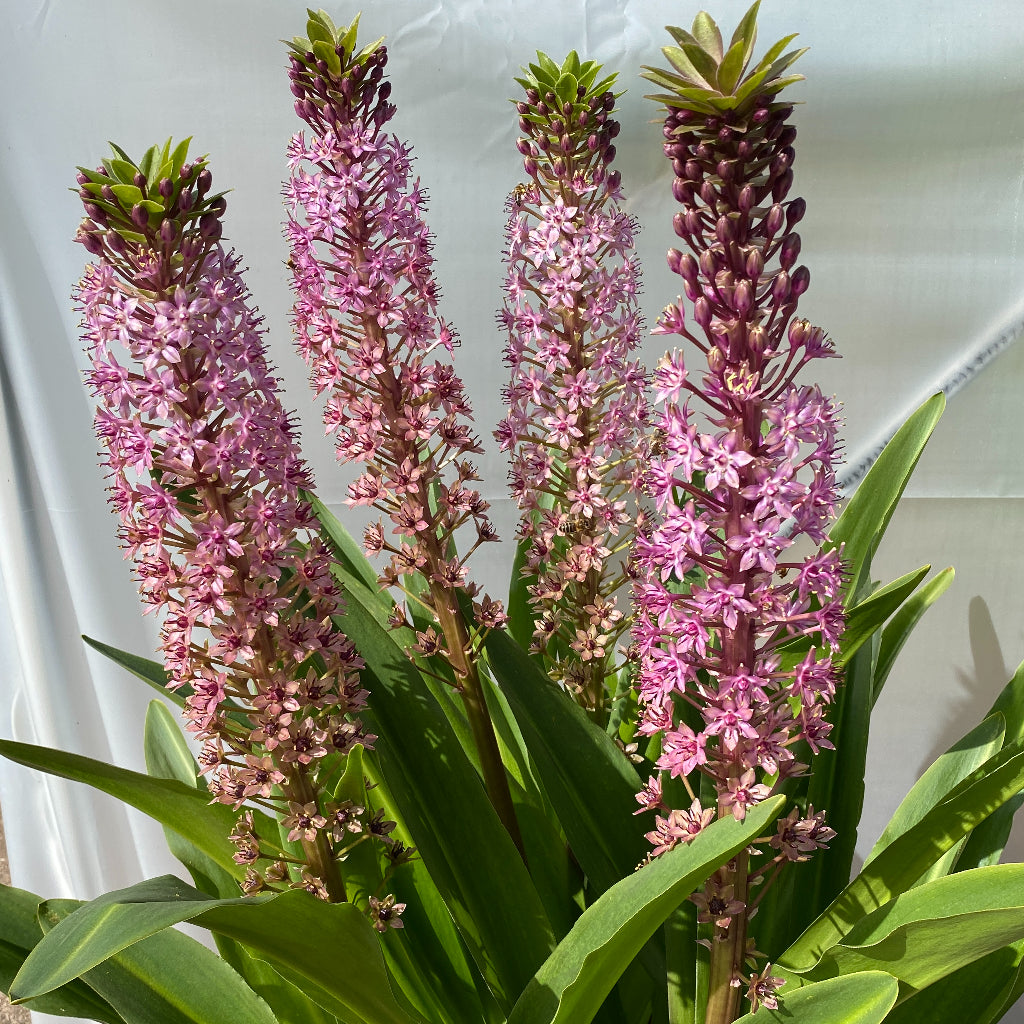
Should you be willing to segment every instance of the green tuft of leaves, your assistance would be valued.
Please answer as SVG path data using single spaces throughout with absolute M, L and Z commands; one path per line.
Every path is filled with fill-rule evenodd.
M 582 62 L 574 49 L 566 57 L 560 66 L 542 51 L 537 51 L 537 61 L 521 69 L 524 75 L 514 80 L 528 92 L 534 89 L 542 101 L 549 93 L 555 96 L 560 106 L 572 103 L 574 115 L 589 107 L 590 101 L 611 90 L 617 77 L 615 73 L 601 78 L 602 65 L 590 60 Z M 539 120 L 536 114 L 532 119 Z
M 757 102 L 769 101 L 790 84 L 803 80 L 804 75 L 784 73 L 807 49 L 785 50 L 796 36 L 790 35 L 776 42 L 751 70 L 750 65 L 757 36 L 756 19 L 761 0 L 756 0 L 741 20 L 726 47 L 718 26 L 707 12 L 700 11 L 689 31 L 673 26 L 666 27 L 676 44 L 662 50 L 671 67 L 667 70 L 644 66 L 642 77 L 667 91 L 646 96 L 673 110 L 685 109 L 709 116 L 718 116 L 727 112 L 747 113 Z
M 371 54 L 375 52 L 384 41 L 384 36 L 365 46 L 357 52 L 355 48 L 360 17 L 358 13 L 349 25 L 341 28 L 335 26 L 327 11 L 307 9 L 307 36 L 284 41 L 295 56 L 308 65 L 320 59 L 326 64 L 329 72 L 334 78 L 340 78 L 346 69 L 358 64 L 363 64 Z M 313 53 L 313 61 L 308 57 Z

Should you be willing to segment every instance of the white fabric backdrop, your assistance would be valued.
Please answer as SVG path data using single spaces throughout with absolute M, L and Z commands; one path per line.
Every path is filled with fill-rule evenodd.
M 1024 653 L 1019 581 L 1024 564 L 1024 439 L 1017 398 L 1024 375 L 1024 348 L 1014 345 L 1024 311 L 1021 202 L 1024 195 L 1024 34 L 1017 0 L 991 0 L 972 9 L 952 0 L 895 4 L 878 0 L 764 0 L 761 47 L 794 30 L 811 50 L 800 62 L 796 188 L 808 201 L 802 252 L 814 278 L 801 312 L 832 332 L 844 359 L 825 365 L 820 379 L 845 403 L 852 466 L 939 384 L 963 385 L 961 369 L 1003 354 L 954 397 L 887 541 L 877 569 L 891 577 L 926 562 L 957 565 L 958 580 L 909 645 L 875 716 L 862 848 L 869 848 L 891 810 L 927 762 L 981 714 Z M 250 278 L 324 499 L 340 505 L 345 488 L 306 393 L 304 368 L 290 347 L 279 191 L 287 139 L 296 128 L 279 39 L 304 32 L 305 4 L 290 0 L 168 5 L 147 0 L 3 0 L 0 9 L 0 402 L 5 438 L 0 454 L 0 734 L 141 767 L 141 726 L 149 691 L 82 648 L 80 632 L 141 653 L 153 651 L 154 622 L 143 622 L 104 498 L 74 312 L 67 297 L 87 254 L 71 242 L 80 215 L 73 166 L 98 162 L 110 138 L 134 154 L 167 137 L 195 136 L 193 152 L 210 154 L 217 189 L 231 187 L 226 232 L 251 265 Z M 664 23 L 689 24 L 697 9 L 664 0 L 391 0 L 366 2 L 362 36 L 388 35 L 398 132 L 413 142 L 427 188 L 446 313 L 463 335 L 459 362 L 485 436 L 499 417 L 502 340 L 497 331 L 503 198 L 519 178 L 512 77 L 538 46 L 559 59 L 572 47 L 621 73 L 619 169 L 640 222 L 648 322 L 679 290 L 663 265 L 673 207 L 654 109 L 637 74 L 641 64 L 660 63 Z M 2 762 L 0 788 L 14 884 L 48 895 L 82 898 L 173 868 L 157 827 L 113 801 Z M 515 517 L 504 495 L 505 464 L 492 445 L 482 465 L 504 537 Z M 508 546 L 476 556 L 477 573 L 495 589 L 512 559 Z M 721 0 L 712 12 L 729 32 L 747 0 Z M 356 10 L 331 10 L 338 22 Z

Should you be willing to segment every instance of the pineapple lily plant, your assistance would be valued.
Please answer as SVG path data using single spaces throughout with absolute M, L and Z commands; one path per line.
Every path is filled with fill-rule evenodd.
M 810 281 L 797 231 L 806 203 L 795 195 L 790 36 L 755 59 L 757 3 L 727 42 L 704 12 L 664 50 L 669 67 L 645 69 L 661 111 L 675 242 L 666 259 L 680 283 L 652 330 L 671 347 L 651 370 L 642 365 L 637 230 L 616 160 L 615 75 L 571 52 L 560 64 L 541 52 L 516 81 L 523 179 L 508 198 L 503 305 L 507 414 L 494 428 L 521 516 L 510 592 L 497 600 L 474 583 L 470 555 L 497 539 L 473 460 L 482 450 L 458 368 L 457 329 L 441 316 L 424 197 L 407 142 L 395 135 L 386 48 L 316 12 L 289 48 L 289 81 L 302 128 L 288 145 L 285 195 L 295 337 L 340 462 L 357 464 L 347 500 L 376 514 L 359 543 L 316 495 L 237 254 L 224 246 L 226 199 L 213 190 L 211 163 L 170 142 L 78 169 L 85 218 L 77 236 L 92 258 L 77 290 L 110 496 L 144 602 L 160 615 L 161 662 L 87 641 L 178 705 L 182 722 L 155 699 L 145 723 L 146 775 L 52 749 L 0 741 L 5 758 L 99 788 L 158 820 L 188 879 L 160 876 L 84 903 L 0 889 L 2 983 L 14 999 L 40 1012 L 124 1024 L 158 1021 L 275 1024 L 726 1024 L 738 1020 L 817 1022 L 998 1021 L 1024 990 L 1024 866 L 998 863 L 1024 786 L 1024 671 L 1015 675 L 987 715 L 933 764 L 909 793 L 858 872 L 853 866 L 871 709 L 908 634 L 952 578 L 927 567 L 884 585 L 872 579 L 872 558 L 944 403 L 929 399 L 898 432 L 840 515 L 836 475 L 840 407 L 814 383 L 816 360 L 837 355 L 826 332 L 797 313 Z M 184 921 L 209 931 L 214 949 L 173 928 Z

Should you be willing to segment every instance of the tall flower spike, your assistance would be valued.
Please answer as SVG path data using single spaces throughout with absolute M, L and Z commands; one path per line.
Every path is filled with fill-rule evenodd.
M 523 572 L 537 580 L 529 589 L 537 620 L 534 649 L 544 655 L 549 670 L 603 725 L 607 715 L 607 679 L 613 670 L 616 644 L 627 624 L 614 596 L 625 579 L 623 553 L 631 549 L 635 509 L 631 508 L 646 458 L 644 430 L 648 419 L 644 369 L 635 359 L 642 321 L 637 306 L 639 271 L 632 245 L 637 223 L 622 211 L 619 174 L 610 170 L 619 123 L 612 119 L 614 75 L 600 80 L 601 66 L 570 53 L 560 68 L 542 52 L 520 80 L 527 97 L 517 105 L 523 137 L 517 141 L 530 182 L 515 189 L 508 205 L 506 301 L 499 317 L 510 337 L 505 356 L 513 375 L 505 396 L 510 410 L 496 432 L 503 449 L 511 451 L 511 490 L 523 513 L 519 534 L 530 543 Z
M 298 490 L 312 486 L 263 348 L 259 316 L 251 304 L 237 257 L 219 245 L 225 199 L 208 195 L 212 179 L 204 159 L 187 162 L 188 139 L 172 151 L 170 144 L 150 149 L 137 165 L 120 149 L 96 171 L 81 168 L 78 180 L 87 215 L 77 237 L 98 260 L 87 267 L 77 293 L 93 368 L 87 378 L 100 402 L 95 421 L 128 556 L 133 559 L 145 602 L 165 612 L 160 638 L 171 688 L 189 686 L 185 715 L 201 744 L 200 762 L 213 797 L 240 810 L 257 804 L 282 818 L 299 850 L 292 868 L 280 861 L 279 836 L 264 836 L 274 847 L 261 845 L 251 808 L 244 811 L 234 832 L 235 860 L 247 867 L 246 892 L 287 883 L 334 901 L 347 897 L 339 861 L 363 825 L 319 787 L 323 765 L 332 767 L 356 745 L 373 745 L 358 716 L 367 695 L 358 678 L 361 662 L 348 639 L 331 624 L 339 602 L 325 547 L 310 530 L 313 515 Z M 339 814 L 350 822 L 348 831 L 335 828 Z
M 460 606 L 460 595 L 477 596 L 477 587 L 467 580 L 467 558 L 478 545 L 498 539 L 487 515 L 488 505 L 472 485 L 480 478 L 467 457 L 482 450 L 469 428 L 470 408 L 450 360 L 456 341 L 453 330 L 437 313 L 438 289 L 432 275 L 431 236 L 422 218 L 425 197 L 417 179 L 412 181 L 410 149 L 383 128 L 395 113 L 383 75 L 388 53 L 380 41 L 356 51 L 357 21 L 339 31 L 324 12 L 310 13 L 308 36 L 291 42 L 290 75 L 297 113 L 313 129 L 310 139 L 298 133 L 289 144 L 290 180 L 285 190 L 290 215 L 287 228 L 296 301 L 293 316 L 299 350 L 309 364 L 314 391 L 327 394 L 323 421 L 335 436 L 338 460 L 364 463 L 365 471 L 349 488 L 350 504 L 373 506 L 390 520 L 390 531 L 381 522 L 366 531 L 366 552 L 391 556 L 379 583 L 391 588 L 418 574 L 426 588 L 410 597 L 428 607 L 440 628 L 423 630 L 411 655 L 440 656 L 447 662 L 466 706 L 492 803 L 512 836 L 521 846 L 507 781 L 479 679 L 478 656 L 482 634 L 468 627 Z M 504 623 L 502 606 L 486 597 L 475 605 L 476 622 L 483 630 Z M 470 551 L 461 557 L 455 551 L 455 534 L 465 524 L 474 534 Z
M 646 76 L 672 92 L 652 97 L 667 104 L 664 147 L 675 174 L 672 192 L 682 208 L 673 223 L 686 251 L 669 250 L 668 266 L 681 277 L 693 320 L 689 326 L 682 299 L 666 308 L 655 332 L 687 339 L 703 368 L 687 367 L 679 349 L 667 355 L 655 373 L 658 445 L 647 483 L 660 515 L 638 542 L 635 639 L 640 659 L 641 732 L 661 737 L 660 771 L 684 781 L 690 801 L 697 790 L 688 779 L 698 772 L 711 779 L 717 793 L 717 814 L 743 818 L 747 809 L 805 768 L 794 760 L 793 745 L 805 740 L 812 752 L 829 743 L 824 711 L 838 683 L 832 661 L 843 626 L 840 557 L 831 549 L 797 560 L 786 553 L 801 535 L 819 545 L 834 513 L 837 406 L 816 387 L 795 382 L 809 360 L 835 354 L 822 331 L 793 316 L 810 274 L 798 261 L 801 239 L 793 229 L 805 211 L 803 199 L 789 199 L 796 130 L 786 122 L 792 108 L 777 100 L 778 91 L 799 76 L 779 77 L 799 52 L 779 57 L 789 40 L 780 41 L 746 78 L 742 77 L 754 45 L 756 3 L 726 48 L 709 15 L 699 14 L 691 31 L 669 29 L 679 45 L 664 50 L 677 73 L 650 70 Z M 736 1017 L 751 884 L 762 877 L 745 852 L 721 872 L 717 884 L 745 907 L 716 928 L 707 1021 L 722 1024 Z M 649 837 L 662 851 L 695 835 L 702 810 L 695 802 L 683 822 L 656 778 L 640 796 L 641 805 L 667 812 Z M 776 860 L 801 859 L 830 837 L 819 814 L 812 822 L 789 821 Z M 783 645 L 807 637 L 807 655 L 788 669 Z

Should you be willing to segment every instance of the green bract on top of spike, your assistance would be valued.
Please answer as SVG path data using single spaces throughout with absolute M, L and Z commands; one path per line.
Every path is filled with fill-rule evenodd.
M 358 13 L 348 27 L 337 28 L 328 14 L 323 10 L 315 11 L 308 9 L 307 37 L 296 37 L 289 41 L 284 41 L 291 51 L 304 63 L 310 63 L 310 53 L 313 57 L 313 62 L 323 62 L 328 73 L 335 78 L 341 78 L 344 69 L 363 63 L 383 42 L 384 36 L 356 52 L 355 47 L 360 17 Z
M 531 98 L 534 103 L 546 100 L 548 106 L 552 106 L 556 100 L 561 108 L 558 113 L 564 113 L 565 104 L 572 104 L 574 109 L 568 115 L 577 114 L 588 107 L 591 100 L 609 91 L 615 82 L 616 73 L 597 80 L 603 69 L 601 65 L 594 61 L 581 62 L 577 52 L 573 49 L 560 66 L 545 53 L 537 50 L 537 62 L 522 68 L 523 76 L 514 79 L 529 94 L 536 91 L 537 99 Z M 543 115 L 526 115 L 529 120 L 543 120 Z
M 663 103 L 670 109 L 685 109 L 712 116 L 734 111 L 741 116 L 754 106 L 756 100 L 773 97 L 788 85 L 804 79 L 802 75 L 784 75 L 785 70 L 805 52 L 806 48 L 785 51 L 796 35 L 787 36 L 775 43 L 753 69 L 748 71 L 757 35 L 756 21 L 760 0 L 756 1 L 742 18 L 726 49 L 720 30 L 710 15 L 703 11 L 696 16 L 690 31 L 671 26 L 667 28 L 677 45 L 664 47 L 662 51 L 673 68 L 669 71 L 645 66 L 642 77 L 669 91 L 646 97 Z
M 115 229 L 126 239 L 142 244 L 146 242 L 145 229 L 158 229 L 164 219 L 192 222 L 202 217 L 227 193 L 206 196 L 204 188 L 196 186 L 207 164 L 206 156 L 186 162 L 191 136 L 172 148 L 172 139 L 150 148 L 136 164 L 120 146 L 110 143 L 113 157 L 101 161 L 101 168 L 79 167 L 79 191 L 90 195 L 88 201 L 105 214 L 110 228 Z

